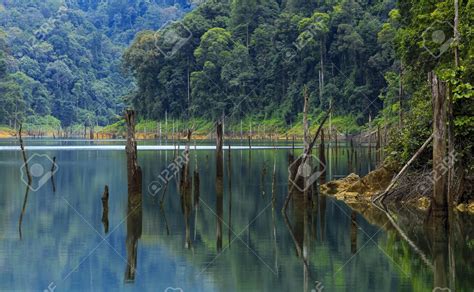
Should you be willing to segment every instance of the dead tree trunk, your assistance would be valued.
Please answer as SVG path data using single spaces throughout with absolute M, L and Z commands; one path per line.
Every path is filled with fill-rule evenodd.
M 309 99 L 308 88 L 305 86 L 303 90 L 304 103 L 303 114 L 303 135 L 304 149 L 305 153 L 309 153 L 308 148 L 310 143 L 309 132 L 308 111 L 309 103 Z
M 448 208 L 447 191 L 447 175 L 445 168 L 444 160 L 447 156 L 446 133 L 447 117 L 446 84 L 438 79 L 438 78 L 432 71 L 429 75 L 431 86 L 433 101 L 433 183 L 433 198 L 431 206 L 431 215 L 438 217 L 446 217 Z
M 22 137 L 22 124 L 20 124 L 19 131 L 19 138 L 20 146 L 24 163 L 24 167 L 27 175 L 28 185 L 29 186 L 31 186 L 32 180 L 31 174 L 29 170 L 28 161 L 28 160 L 24 146 L 23 140 Z
M 127 161 L 128 187 L 129 201 L 131 200 L 136 202 L 141 201 L 142 185 L 142 176 L 141 169 L 137 161 L 137 143 L 135 139 L 135 112 L 132 110 L 127 110 L 125 114 L 125 118 L 127 126 L 127 142 L 126 147 Z
M 321 139 L 319 151 L 319 167 L 320 167 L 319 171 L 321 172 L 321 176 L 319 178 L 321 183 L 324 183 L 326 180 L 326 174 L 324 170 L 326 166 L 325 144 L 324 128 L 321 132 Z
M 126 146 L 127 162 L 128 192 L 127 230 L 126 242 L 127 258 L 127 265 L 125 273 L 125 282 L 133 282 L 135 278 L 135 273 L 137 265 L 137 258 L 138 240 L 141 236 L 142 232 L 142 173 L 137 161 L 137 144 L 135 138 L 135 112 L 132 110 L 127 110 L 125 114 L 125 118 L 127 126 L 127 142 Z
M 295 182 L 299 179 L 296 176 L 298 172 L 293 170 L 297 169 L 296 170 L 302 165 L 309 159 L 309 153 L 316 143 L 317 138 L 319 135 L 325 122 L 327 121 L 332 110 L 331 106 L 326 113 L 317 130 L 316 133 L 308 147 L 308 152 L 303 153 L 303 155 L 299 157 L 297 162 L 293 165 L 292 164 L 292 169 L 289 173 L 289 181 Z M 286 198 L 282 209 L 282 213 L 286 213 L 286 210 L 293 193 L 294 186 L 293 182 Z
M 455 13 L 453 31 L 454 29 L 454 35 L 455 41 L 454 48 L 455 66 L 458 67 L 459 65 L 459 55 L 458 48 L 460 35 L 459 34 L 459 0 L 454 0 L 454 7 Z
M 399 128 L 401 129 L 403 126 L 403 84 L 402 80 L 403 74 L 403 64 L 400 65 L 399 84 Z
M 101 197 L 103 209 L 102 222 L 104 226 L 104 231 L 107 235 L 109 228 L 109 223 L 108 214 L 109 206 L 108 208 L 109 193 L 109 189 L 107 185 L 106 185 L 104 189 L 104 192 L 102 198 Z
M 222 122 L 217 122 L 216 132 L 217 136 L 216 145 L 216 179 L 215 183 L 216 195 L 216 212 L 217 216 L 216 229 L 216 242 L 217 252 L 220 252 L 222 249 L 222 242 L 223 208 L 223 154 L 222 149 L 223 151 Z

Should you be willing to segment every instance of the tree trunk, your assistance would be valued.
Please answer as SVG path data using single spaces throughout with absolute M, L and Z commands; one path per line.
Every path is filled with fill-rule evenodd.
M 129 200 L 134 200 L 141 199 L 141 195 L 142 187 L 141 185 L 142 177 L 141 169 L 137 161 L 137 144 L 135 138 L 135 112 L 132 110 L 127 110 L 125 116 L 127 127 L 127 142 L 126 146 L 127 162 L 128 184 L 128 188 Z
M 443 217 L 447 216 L 448 203 L 447 196 L 447 174 L 445 170 L 445 165 L 444 160 L 447 155 L 446 135 L 447 113 L 446 86 L 444 82 L 440 81 L 436 75 L 432 71 L 429 75 L 431 86 L 433 101 L 433 182 L 434 180 L 433 193 L 433 198 L 431 206 L 431 215 Z
M 217 121 L 216 132 L 217 136 L 216 147 L 216 178 L 215 182 L 216 196 L 216 211 L 217 215 L 216 230 L 216 244 L 217 252 L 220 252 L 222 249 L 222 232 L 223 218 L 222 220 L 223 212 L 223 154 L 222 123 Z
M 308 89 L 305 85 L 303 91 L 304 102 L 303 115 L 303 135 L 304 149 L 305 153 L 309 153 L 308 148 L 310 143 L 309 139 L 309 127 L 308 116 L 309 98 Z
M 455 44 L 454 48 L 455 66 L 458 67 L 459 65 L 459 55 L 458 48 L 460 35 L 459 34 L 459 2 L 458 0 L 454 0 L 454 8 L 455 12 L 454 23 L 454 28 L 453 26 L 454 32 Z

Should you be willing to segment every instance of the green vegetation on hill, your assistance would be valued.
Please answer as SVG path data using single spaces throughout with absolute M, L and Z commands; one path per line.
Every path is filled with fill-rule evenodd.
M 66 128 L 74 124 L 91 125 L 105 125 L 116 120 L 118 115 L 124 107 L 121 97 L 133 88 L 132 80 L 121 73 L 121 57 L 124 49 L 130 42 L 138 31 L 145 29 L 157 29 L 167 21 L 181 16 L 189 6 L 185 1 L 152 1 L 140 0 L 128 1 L 114 0 L 104 1 L 100 0 L 80 1 L 41 0 L 18 1 L 0 0 L 0 44 L 0 95 L 0 124 L 6 124 L 14 127 L 19 120 L 25 122 L 26 117 L 41 117 L 50 115 L 61 121 L 61 127 Z
M 353 115 L 358 126 L 368 121 L 369 114 L 375 115 L 383 105 L 379 97 L 388 86 L 383 74 L 393 68 L 395 61 L 385 41 L 377 38 L 390 11 L 395 6 L 395 1 L 384 0 L 372 1 L 341 0 L 337 1 L 288 1 L 283 5 L 281 1 L 269 0 L 265 1 L 247 0 L 224 1 L 208 0 L 186 16 L 179 24 L 171 25 L 159 32 L 145 31 L 137 35 L 134 42 L 124 55 L 124 64 L 137 81 L 137 90 L 129 96 L 129 101 L 145 119 L 162 120 L 166 113 L 173 118 L 203 117 L 213 121 L 224 114 L 235 122 L 250 117 L 260 120 L 280 120 L 287 126 L 296 123 L 303 106 L 302 90 L 305 85 L 310 90 L 311 116 L 317 116 L 333 102 L 336 115 Z M 177 36 L 182 42 L 169 42 L 170 36 Z

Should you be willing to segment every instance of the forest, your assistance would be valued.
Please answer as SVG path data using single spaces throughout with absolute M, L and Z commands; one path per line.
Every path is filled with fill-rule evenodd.
M 15 128 L 18 120 L 55 129 L 59 127 L 67 128 L 76 124 L 89 126 L 96 125 L 102 126 L 121 118 L 117 116 L 124 107 L 122 97 L 135 87 L 131 78 L 122 73 L 121 57 L 124 50 L 130 43 L 137 32 L 146 29 L 158 29 L 168 21 L 181 16 L 192 7 L 185 1 L 136 1 L 70 0 L 66 1 L 54 0 L 14 1 L 2 0 L 0 4 L 0 59 L 2 73 L 0 87 L 2 98 L 0 102 L 0 123 Z
M 474 63 L 474 0 L 4 0 L 0 0 L 0 186 L 0 290 L 11 291 L 116 291 L 346 291 L 472 291 L 474 271 Z
M 231 125 L 251 116 L 258 121 L 276 120 L 285 127 L 301 122 L 304 100 L 302 96 L 305 88 L 309 91 L 310 118 L 315 120 L 333 104 L 333 114 L 345 117 L 351 125 L 368 125 L 371 118 L 375 124 L 393 129 L 389 153 L 397 152 L 396 160 L 406 161 L 431 133 L 432 123 L 431 96 L 427 80 L 429 72 L 434 71 L 449 85 L 452 110 L 450 125 L 456 138 L 458 149 L 466 155 L 464 162 L 472 167 L 472 153 L 474 122 L 474 65 L 473 42 L 474 12 L 474 1 L 459 1 L 458 32 L 462 37 L 455 37 L 452 21 L 455 17 L 453 1 L 396 1 L 386 0 L 364 1 L 345 0 L 337 1 L 277 1 L 238 0 L 234 1 L 206 1 L 184 17 L 181 22 L 165 28 L 160 35 L 175 34 L 186 40 L 174 54 L 166 54 L 168 44 L 153 31 L 140 32 L 123 56 L 124 66 L 136 80 L 137 88 L 127 96 L 127 100 L 138 112 L 143 119 L 160 120 L 165 116 L 183 119 L 204 118 L 212 121 L 224 115 Z M 348 129 L 347 123 L 338 130 L 344 133 Z

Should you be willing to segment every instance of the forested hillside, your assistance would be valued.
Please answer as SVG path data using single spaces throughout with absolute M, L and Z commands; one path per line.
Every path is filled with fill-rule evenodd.
M 398 153 L 397 161 L 406 161 L 432 132 L 433 112 L 428 73 L 433 72 L 446 82 L 449 89 L 450 115 L 448 125 L 459 152 L 466 155 L 465 163 L 470 165 L 474 120 L 474 73 L 473 54 L 474 1 L 363 0 L 311 1 L 242 0 L 226 1 L 208 0 L 185 16 L 181 22 L 158 32 L 148 31 L 141 32 L 124 55 L 124 64 L 137 80 L 137 90 L 129 96 L 129 101 L 143 118 L 161 120 L 167 115 L 179 119 L 203 118 L 213 122 L 224 114 L 230 125 L 250 116 L 259 121 L 271 119 L 282 121 L 286 127 L 301 120 L 305 90 L 309 95 L 311 119 L 315 119 L 332 104 L 335 115 L 344 116 L 353 124 L 364 125 L 371 119 L 388 131 L 391 136 L 390 153 Z M 169 35 L 176 35 L 181 42 L 168 42 Z
M 94 125 L 104 125 L 116 120 L 116 115 L 124 107 L 121 97 L 133 88 L 132 80 L 121 73 L 121 57 L 124 49 L 139 31 L 146 29 L 157 29 L 167 21 L 178 18 L 186 11 L 192 8 L 185 0 L 178 1 L 158 0 L 151 1 L 139 0 L 132 1 L 112 0 L 107 1 L 99 0 L 38 0 L 24 1 L 0 0 L 0 35 L 2 64 L 0 69 L 8 74 L 2 73 L 0 87 L 2 97 L 0 101 L 0 123 L 14 127 L 17 121 L 36 123 L 59 124 L 66 128 L 73 124 Z
M 397 70 L 398 64 L 395 60 L 391 36 L 381 33 L 383 26 L 395 4 L 395 0 L 359 1 L 348 0 L 332 1 L 268 1 L 246 0 L 224 1 L 209 0 L 184 17 L 180 25 L 171 26 L 160 32 L 146 31 L 139 34 L 124 56 L 125 65 L 132 72 L 138 83 L 138 89 L 130 98 L 131 102 L 144 118 L 162 119 L 166 112 L 173 117 L 204 117 L 212 121 L 223 114 L 237 120 L 248 115 L 257 116 L 261 119 L 278 118 L 289 124 L 296 121 L 303 107 L 303 88 L 307 87 L 309 93 L 312 113 L 317 114 L 334 104 L 336 115 L 352 115 L 358 124 L 365 123 L 381 109 L 383 103 L 391 105 L 397 102 L 391 93 L 392 74 L 385 74 Z M 163 53 L 163 48 L 167 49 L 166 35 L 174 33 L 181 36 L 186 40 L 174 54 Z

